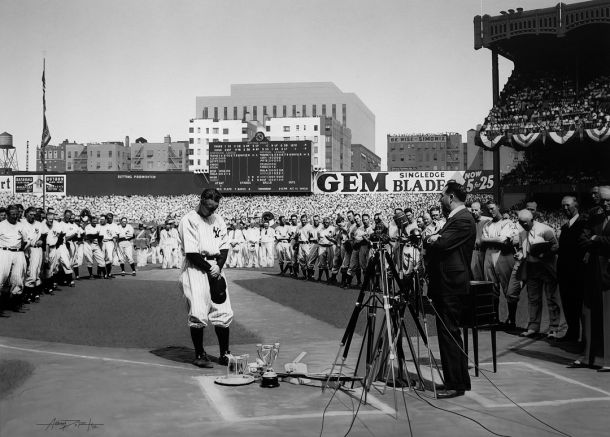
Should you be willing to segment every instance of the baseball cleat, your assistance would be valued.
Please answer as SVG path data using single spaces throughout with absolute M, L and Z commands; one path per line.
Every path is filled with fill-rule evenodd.
M 208 358 L 207 354 L 204 353 L 203 355 L 198 355 L 194 361 L 193 360 L 193 365 L 194 365 L 201 368 L 213 368 L 213 364 L 212 363 Z
M 133 270 L 131 274 L 133 275 L 131 276 L 136 276 L 136 272 L 134 271 Z
M 121 276 L 125 276 L 126 272 L 125 274 L 125 271 L 121 271 Z

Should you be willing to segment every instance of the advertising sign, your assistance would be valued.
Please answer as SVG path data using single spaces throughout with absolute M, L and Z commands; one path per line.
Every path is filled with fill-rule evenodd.
M 13 194 L 14 190 L 14 178 L 11 174 L 11 176 L 5 175 L 1 175 L 0 178 L 0 193 L 8 193 Z
M 344 194 L 383 193 L 417 193 L 421 194 L 432 193 L 441 193 L 448 180 L 455 180 L 465 185 L 467 192 L 475 194 L 482 193 L 492 193 L 494 185 L 493 171 L 403 171 L 401 172 L 327 172 L 318 174 L 314 182 L 314 192 L 320 194 L 327 194 L 331 193 Z
M 14 176 L 14 193 L 19 194 L 23 193 L 32 194 L 43 195 L 43 175 L 39 174 L 32 175 L 18 175 Z M 66 175 L 46 175 L 46 191 L 47 195 L 57 195 L 64 196 L 66 193 Z

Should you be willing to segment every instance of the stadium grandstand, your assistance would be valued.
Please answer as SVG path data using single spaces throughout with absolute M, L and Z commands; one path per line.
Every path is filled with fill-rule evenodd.
M 525 160 L 503 178 L 502 185 L 505 192 L 513 191 L 554 201 L 553 193 L 586 193 L 591 186 L 610 182 L 610 116 L 610 0 L 595 0 L 571 4 L 560 3 L 553 7 L 528 11 L 521 9 L 504 11 L 498 16 L 476 16 L 474 20 L 475 36 L 475 49 L 486 48 L 492 51 L 493 89 L 494 102 L 476 135 L 476 144 L 491 151 L 503 146 L 525 151 Z M 498 68 L 498 55 L 514 63 L 514 69 L 503 89 L 499 91 Z

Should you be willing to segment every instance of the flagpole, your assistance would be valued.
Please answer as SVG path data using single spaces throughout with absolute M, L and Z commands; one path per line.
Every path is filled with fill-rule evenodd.
M 43 73 L 42 77 L 43 97 L 43 128 L 40 151 L 41 155 L 42 169 L 43 200 L 43 210 L 46 216 L 46 161 L 45 156 L 46 152 L 46 148 L 51 138 L 46 119 L 46 81 L 45 77 L 46 67 L 46 58 L 43 58 Z

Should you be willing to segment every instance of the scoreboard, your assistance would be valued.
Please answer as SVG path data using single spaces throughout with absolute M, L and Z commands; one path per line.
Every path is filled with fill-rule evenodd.
M 267 141 L 264 136 L 254 137 L 264 141 L 238 142 L 210 142 L 209 147 L 209 176 L 211 184 L 223 192 L 232 193 L 255 193 L 266 192 L 271 193 L 294 192 L 308 193 L 312 191 L 311 182 L 311 141 Z

